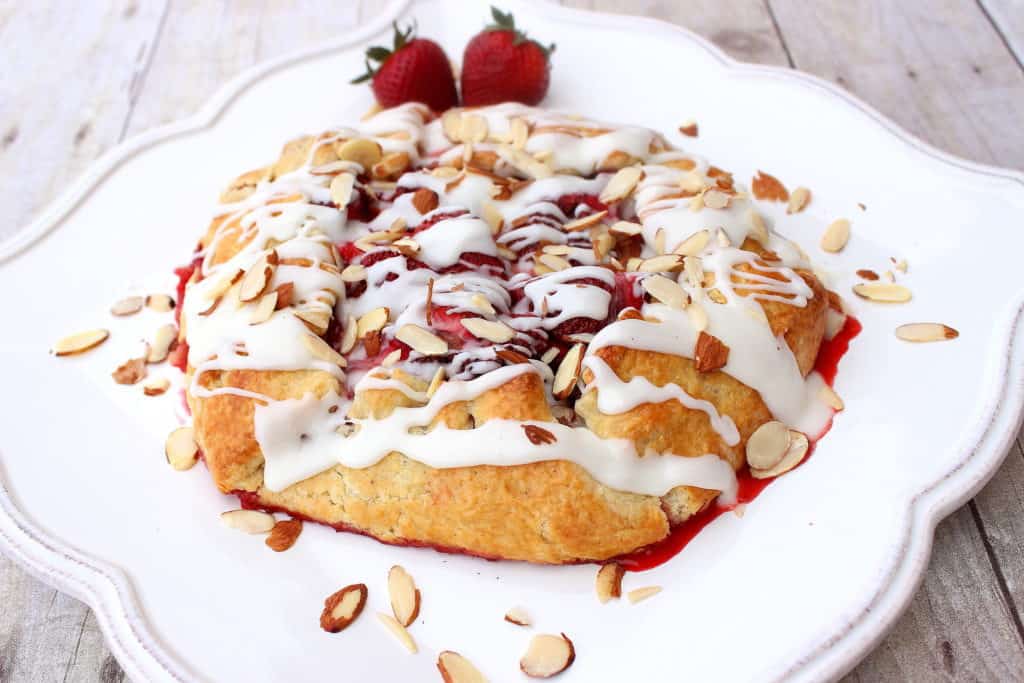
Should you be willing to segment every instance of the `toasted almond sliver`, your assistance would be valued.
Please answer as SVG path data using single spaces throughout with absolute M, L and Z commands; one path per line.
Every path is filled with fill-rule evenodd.
M 673 308 L 682 309 L 689 304 L 689 296 L 681 286 L 672 280 L 660 275 L 653 275 L 641 281 L 642 288 L 660 302 Z
M 339 209 L 344 209 L 349 203 L 352 197 L 356 178 L 352 173 L 345 172 L 339 174 L 333 178 L 330 184 L 330 192 L 331 200 L 337 205 Z
M 260 298 L 250 316 L 249 325 L 255 325 L 260 324 L 270 319 L 277 307 L 277 303 L 278 295 L 277 291 L 272 291 Z
M 632 193 L 643 176 L 643 172 L 641 168 L 633 166 L 619 169 L 612 177 L 599 196 L 600 201 L 605 204 L 612 204 L 626 198 Z
M 499 234 L 504 224 L 504 219 L 502 214 L 496 205 L 490 201 L 486 201 L 482 204 L 481 213 L 481 217 L 487 222 L 491 229 L 492 234 Z
M 921 343 L 926 342 L 946 341 L 955 339 L 959 336 L 959 332 L 953 328 L 943 324 L 935 323 L 912 323 L 902 325 L 896 328 L 895 333 L 898 338 L 905 341 Z
M 164 394 L 170 386 L 170 381 L 166 378 L 155 378 L 149 380 L 142 385 L 143 392 L 145 396 L 158 396 Z
M 844 409 L 844 404 L 842 400 L 832 387 L 826 384 L 822 386 L 819 391 L 819 395 L 824 403 L 825 403 L 835 410 L 839 411 Z
M 608 210 L 602 210 L 571 221 L 563 225 L 563 229 L 567 232 L 575 232 L 587 229 L 601 222 L 608 214 Z
M 165 457 L 173 469 L 180 471 L 188 470 L 197 462 L 198 446 L 195 441 L 193 428 L 186 426 L 177 428 L 169 434 L 165 443 Z
M 439 367 L 435 373 L 427 390 L 427 395 L 428 399 L 434 395 L 440 386 L 445 380 L 446 376 L 444 367 Z
M 746 459 L 752 469 L 768 470 L 777 465 L 783 458 L 789 446 L 789 428 L 784 424 L 777 421 L 765 422 L 753 432 L 746 443 Z
M 770 239 L 768 231 L 763 218 L 759 212 L 752 208 L 747 216 L 750 227 L 749 237 L 760 243 L 763 247 L 767 247 Z
M 346 321 L 340 346 L 341 353 L 348 353 L 353 349 L 357 340 L 357 336 L 358 322 L 351 314 Z
M 552 391 L 555 398 L 559 400 L 564 400 L 571 394 L 577 383 L 580 373 L 585 345 L 578 343 L 569 349 L 561 362 L 553 380 Z
M 392 616 L 378 611 L 377 616 L 381 623 L 390 630 L 403 646 L 412 654 L 416 654 L 418 651 L 417 645 L 405 627 Z
M 430 331 L 414 324 L 405 324 L 397 331 L 396 338 L 409 346 L 414 350 L 425 356 L 441 355 L 449 351 L 447 342 Z
M 436 664 L 444 683 L 487 683 L 487 679 L 483 675 L 469 660 L 457 652 L 446 650 L 440 653 Z
M 611 232 L 621 235 L 630 236 L 640 235 L 642 232 L 642 227 L 639 223 L 623 220 L 617 222 L 610 227 Z
M 558 355 L 558 349 L 555 347 L 551 347 L 544 352 L 540 358 L 541 362 L 549 365 Z
M 728 207 L 730 202 L 730 196 L 719 190 L 715 189 L 712 189 L 705 192 L 703 196 L 703 200 L 704 206 L 710 209 L 724 209 Z
M 548 267 L 551 271 L 555 272 L 568 269 L 572 266 L 569 261 L 561 257 L 551 253 L 543 253 L 538 256 L 536 260 L 540 263 Z
M 567 669 L 573 662 L 575 658 L 575 650 L 572 642 L 564 633 L 559 635 L 543 634 L 534 636 L 530 642 L 527 651 L 520 660 L 520 669 L 528 676 L 532 678 L 549 678 Z
M 487 138 L 489 130 L 487 119 L 481 115 L 473 114 L 463 114 L 461 124 L 461 135 L 462 141 L 475 144 L 484 142 Z
M 509 609 L 504 616 L 504 620 L 515 625 L 520 626 L 527 627 L 531 625 L 532 621 L 528 613 L 522 607 L 514 607 Z
M 716 239 L 720 247 L 727 248 L 732 246 L 731 240 L 726 232 L 721 228 L 716 229 Z
M 356 138 L 345 141 L 337 148 L 337 155 L 340 160 L 358 163 L 366 172 L 381 159 L 382 153 L 381 145 L 375 141 L 365 138 Z
M 119 366 L 112 374 L 113 379 L 119 384 L 126 385 L 132 385 L 137 383 L 143 379 L 147 375 L 146 362 L 146 357 L 148 354 L 148 347 L 143 356 L 130 359 Z
M 612 599 L 618 599 L 621 595 L 621 585 L 624 574 L 624 568 L 616 563 L 610 563 L 601 566 L 597 573 L 595 585 L 596 590 L 599 601 L 603 604 Z
M 229 527 L 250 534 L 256 534 L 269 533 L 276 522 L 275 518 L 269 513 L 257 510 L 237 509 L 221 513 L 220 517 L 222 522 Z
M 404 627 L 408 626 L 417 618 L 420 608 L 420 594 L 413 579 L 403 567 L 395 564 L 388 573 L 388 589 L 392 610 L 396 620 Z
M 522 118 L 517 117 L 510 120 L 509 125 L 509 136 L 511 145 L 517 149 L 524 149 L 529 138 L 530 132 L 528 123 Z
M 704 272 L 702 259 L 698 256 L 686 256 L 684 259 L 684 274 L 688 282 L 692 287 L 699 288 L 703 285 Z
M 635 604 L 639 602 L 647 599 L 658 593 L 663 589 L 659 586 L 649 586 L 647 587 L 643 587 L 632 590 L 627 593 L 627 598 L 631 604 Z
M 462 136 L 461 132 L 462 126 L 462 113 L 455 110 L 449 110 L 443 115 L 441 120 L 443 132 L 450 141 L 454 143 L 462 142 Z
M 701 253 L 707 246 L 710 240 L 710 233 L 707 229 L 703 229 L 694 233 L 677 245 L 673 251 L 674 254 L 685 256 L 695 256 Z
M 462 318 L 461 323 L 470 333 L 479 338 L 491 341 L 495 343 L 503 343 L 511 340 L 515 335 L 515 330 L 500 321 L 492 321 L 481 318 Z
M 753 477 L 759 479 L 769 478 L 781 475 L 799 465 L 807 453 L 809 446 L 809 442 L 805 434 L 794 430 L 789 430 L 789 447 L 777 465 L 769 469 L 759 469 L 751 468 L 750 472 Z
M 388 368 L 393 366 L 401 360 L 401 356 L 402 354 L 401 349 L 395 349 L 389 353 L 381 360 L 380 365 L 383 367 Z
M 665 254 L 640 261 L 637 266 L 638 272 L 649 272 L 653 273 L 677 271 L 683 267 L 683 257 L 677 254 Z
M 141 296 L 130 296 L 120 300 L 113 305 L 110 310 L 111 314 L 117 316 L 128 316 L 140 312 L 145 303 L 145 298 Z
M 492 303 L 486 297 L 479 293 L 475 293 L 470 298 L 471 305 L 477 310 L 492 315 L 496 314 L 496 311 Z
M 276 252 L 271 251 L 275 256 L 271 258 L 267 256 L 260 257 L 249 269 L 241 279 L 238 296 L 240 302 L 252 302 L 262 295 L 269 285 L 273 272 L 272 260 L 276 260 Z
M 366 584 L 354 584 L 345 587 L 331 595 L 325 600 L 324 607 L 320 619 L 320 625 L 322 629 L 330 633 L 337 633 L 349 626 L 361 613 L 367 600 L 368 592 Z
M 903 303 L 911 300 L 912 296 L 910 290 L 901 285 L 879 281 L 862 283 L 853 286 L 854 293 L 861 298 L 880 303 Z
M 701 332 L 705 331 L 710 323 L 706 312 L 702 306 L 694 300 L 686 308 L 689 319 L 696 331 Z
M 159 312 L 168 312 L 174 309 L 175 303 L 173 298 L 165 294 L 154 294 L 146 297 L 146 306 L 152 310 Z
M 801 186 L 793 190 L 790 196 L 787 208 L 787 214 L 793 214 L 802 211 L 807 205 L 811 198 L 810 190 Z
M 341 271 L 341 277 L 344 282 L 359 282 L 365 280 L 367 277 L 367 272 L 365 267 L 359 264 L 350 264 Z
M 294 316 L 303 321 L 312 332 L 317 335 L 321 335 L 325 333 L 329 325 L 331 315 L 329 310 L 319 309 L 300 309 L 293 312 Z
M 94 329 L 67 336 L 57 341 L 52 348 L 52 352 L 57 356 L 67 356 L 77 354 L 92 349 L 104 342 L 109 336 L 109 331 L 105 329 Z
M 167 357 L 172 344 L 176 341 L 177 335 L 177 328 L 172 324 L 165 324 L 158 328 L 154 334 L 153 340 L 149 345 L 146 362 L 153 364 L 163 362 Z
M 838 219 L 830 224 L 826 229 L 821 239 L 820 245 L 823 250 L 830 253 L 837 253 L 845 247 L 850 237 L 850 222 L 846 219 Z
M 357 338 L 362 339 L 368 334 L 382 329 L 387 323 L 390 315 L 390 311 L 388 307 L 379 307 L 370 311 L 359 318 L 357 325 Z
M 347 367 L 347 360 L 342 356 L 321 338 L 312 334 L 302 334 L 301 337 L 305 347 L 315 359 L 342 367 Z

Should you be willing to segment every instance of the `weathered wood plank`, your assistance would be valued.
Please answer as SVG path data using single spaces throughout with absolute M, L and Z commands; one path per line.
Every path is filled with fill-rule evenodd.
M 710 40 L 732 57 L 743 61 L 786 66 L 788 62 L 785 50 L 776 33 L 771 16 L 765 4 L 760 0 L 747 0 L 728 2 L 712 0 L 691 0 L 687 2 L 666 2 L 662 0 L 562 0 L 561 4 L 582 9 L 649 16 L 681 25 Z
M 978 0 L 979 4 L 993 23 L 1007 45 L 1014 53 L 1019 63 L 1024 64 L 1024 0 Z
M 0 11 L 0 43 L 4 66 L 0 71 L 0 177 L 17 180 L 0 184 L 0 203 L 4 208 L 4 220 L 0 222 L 0 240 L 24 226 L 96 157 L 119 140 L 134 101 L 135 88 L 144 74 L 164 9 L 162 0 L 139 5 L 128 1 L 98 4 L 49 1 L 5 5 Z

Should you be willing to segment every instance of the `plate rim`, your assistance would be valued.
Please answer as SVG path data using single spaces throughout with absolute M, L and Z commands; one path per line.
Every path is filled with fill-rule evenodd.
M 779 680 L 837 678 L 852 669 L 885 635 L 908 606 L 922 580 L 930 557 L 935 525 L 977 493 L 995 473 L 1007 455 L 1024 419 L 1024 370 L 1015 371 L 1024 352 L 1024 292 L 1010 306 L 995 339 L 1004 339 L 994 377 L 1002 377 L 993 408 L 982 415 L 983 428 L 975 441 L 959 445 L 955 464 L 909 498 L 901 541 L 889 567 L 866 604 L 781 674 Z M 70 544 L 39 529 L 17 503 L 0 456 L 0 550 L 39 579 L 82 600 L 94 611 L 108 647 L 131 678 L 144 681 L 156 675 L 171 680 L 191 680 L 197 677 L 152 634 L 132 585 L 122 570 L 79 551 Z M 0 265 L 14 260 L 59 227 L 95 188 L 127 161 L 147 149 L 182 135 L 212 128 L 226 110 L 248 87 L 283 68 L 350 48 L 387 29 L 388 25 L 416 5 L 433 0 L 390 0 L 376 18 L 341 37 L 255 65 L 226 82 L 193 116 L 148 130 L 112 148 L 91 164 L 72 185 L 27 226 L 0 242 Z M 820 92 L 842 106 L 851 107 L 929 162 L 952 166 L 964 172 L 1013 183 L 1024 191 L 1024 172 L 969 161 L 938 149 L 887 118 L 874 107 L 824 79 L 786 67 L 746 63 L 730 57 L 710 41 L 684 27 L 648 17 L 602 13 L 560 6 L 539 0 L 518 0 L 559 22 L 596 26 L 618 31 L 655 33 L 691 42 L 732 73 L 775 79 Z

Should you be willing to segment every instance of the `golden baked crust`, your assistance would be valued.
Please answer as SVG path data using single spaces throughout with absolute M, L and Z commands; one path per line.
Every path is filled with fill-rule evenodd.
M 257 504 L 372 536 L 389 543 L 427 545 L 489 557 L 552 563 L 605 560 L 664 539 L 672 527 L 708 506 L 719 492 L 681 485 L 662 498 L 619 491 L 600 484 L 581 466 L 560 460 L 521 465 L 432 468 L 394 451 L 372 466 L 360 469 L 337 466 L 276 492 L 263 485 L 264 459 L 254 433 L 254 398 L 230 393 L 198 395 L 192 390 L 188 395 L 197 441 L 216 486 L 225 493 L 244 493 Z M 641 454 L 649 448 L 679 454 L 653 457 L 685 457 L 717 452 L 737 470 L 744 466 L 744 446 L 752 431 L 773 417 L 757 391 L 721 371 L 700 372 L 691 358 L 612 345 L 596 352 L 622 381 L 642 376 L 658 387 L 674 382 L 695 398 L 706 400 L 735 421 L 741 441 L 729 446 L 712 427 L 706 414 L 674 401 L 641 404 L 622 414 L 604 415 L 597 408 L 598 390 L 585 392 L 573 407 L 586 426 L 601 437 L 631 439 Z M 494 419 L 555 422 L 542 382 L 536 374 L 524 374 L 473 399 L 447 405 L 433 422 L 451 429 L 471 429 Z M 204 371 L 195 381 L 203 389 L 236 388 L 278 400 L 345 392 L 335 376 L 319 370 L 279 371 L 241 369 Z M 814 293 L 804 307 L 770 300 L 760 302 L 773 332 L 786 340 L 804 376 L 812 369 L 825 330 L 826 290 L 810 272 L 797 271 Z M 222 195 L 222 202 L 237 202 L 249 197 L 257 183 L 299 168 L 310 153 L 314 139 L 309 135 L 287 144 L 276 164 L 240 176 Z M 201 243 L 211 264 L 225 263 L 243 248 L 248 238 L 236 215 L 215 218 Z M 399 390 L 371 389 L 357 393 L 350 410 L 351 417 L 384 419 L 399 407 L 423 405 Z M 426 389 L 425 381 L 398 371 L 393 375 L 418 392 Z M 316 148 L 316 164 L 337 160 L 334 146 Z M 765 256 L 765 249 L 749 238 L 742 248 Z M 301 198 L 284 196 L 273 201 L 286 202 Z

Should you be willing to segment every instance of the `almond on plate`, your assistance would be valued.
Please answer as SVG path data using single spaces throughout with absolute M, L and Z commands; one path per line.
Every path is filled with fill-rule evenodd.
M 618 599 L 621 595 L 621 585 L 624 574 L 624 568 L 616 563 L 612 562 L 601 566 L 597 573 L 595 585 L 598 598 L 601 603 L 606 603 L 611 599 Z
M 421 595 L 413 579 L 403 567 L 396 565 L 391 567 L 388 576 L 388 589 L 392 610 L 396 620 L 404 627 L 410 626 L 419 614 L 421 602 Z
M 295 519 L 277 521 L 274 525 L 265 541 L 266 545 L 276 552 L 282 552 L 293 546 L 301 532 L 303 527 L 303 520 Z
M 330 595 L 325 601 L 324 608 L 320 617 L 320 625 L 322 629 L 330 633 L 337 633 L 349 626 L 361 613 L 366 603 L 368 592 L 366 584 L 351 584 Z
M 487 683 L 486 677 L 467 659 L 457 652 L 446 650 L 439 654 L 436 665 L 445 683 Z
M 528 676 L 532 678 L 548 678 L 560 673 L 568 668 L 573 662 L 575 658 L 575 651 L 572 641 L 563 633 L 559 635 L 543 634 L 534 636 L 530 642 L 527 651 L 520 660 L 520 669 Z

